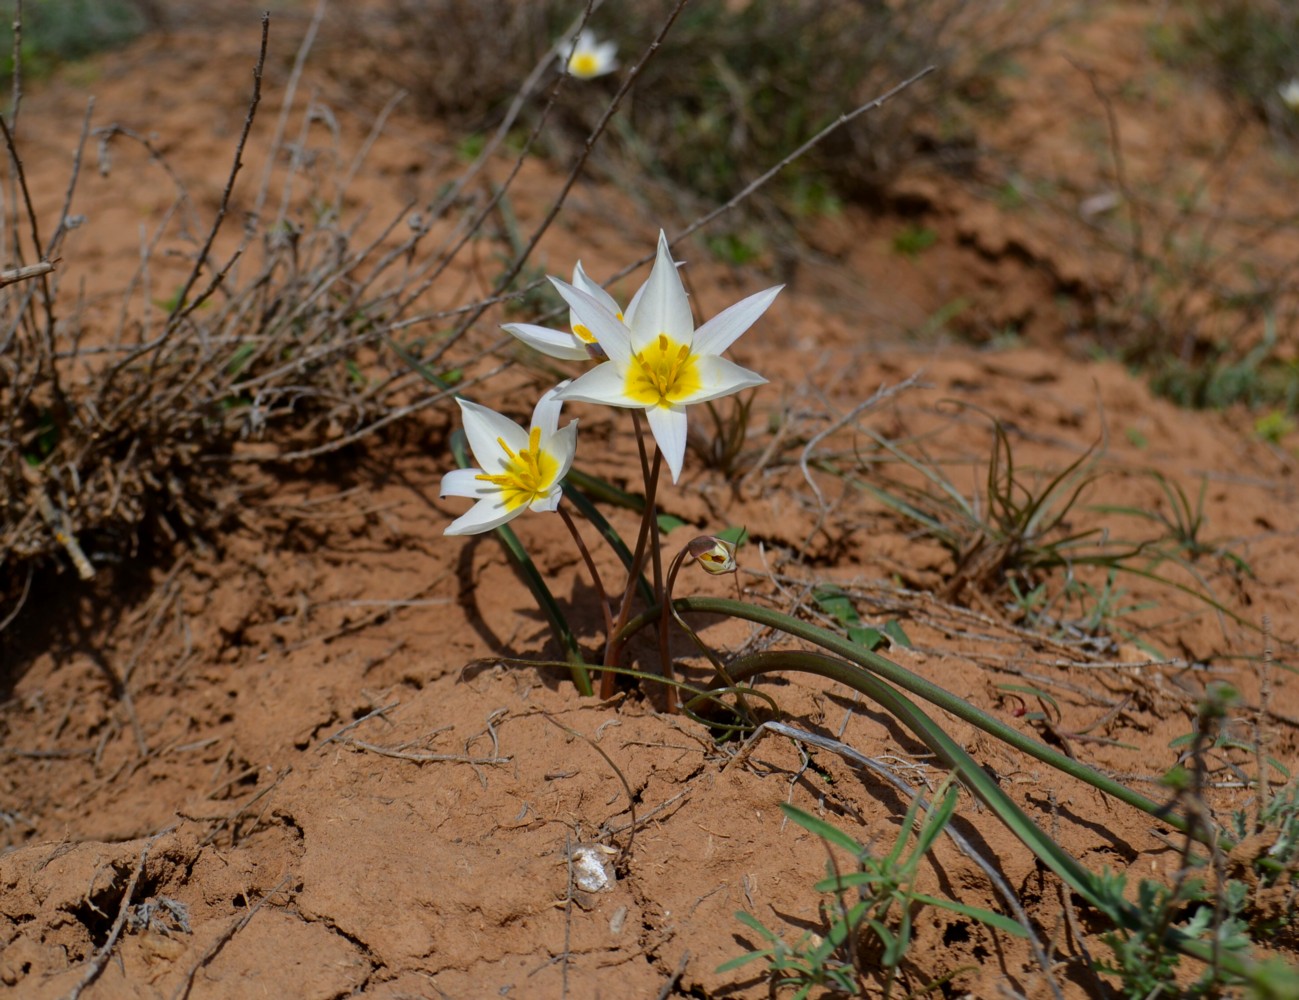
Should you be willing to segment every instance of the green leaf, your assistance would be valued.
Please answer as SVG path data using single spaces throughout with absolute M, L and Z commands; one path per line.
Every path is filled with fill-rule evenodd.
M 884 634 L 878 629 L 870 627 L 849 627 L 846 631 L 849 639 L 869 650 L 877 650 L 880 646 L 887 645 L 888 640 Z
M 786 803 L 782 803 L 780 807 L 782 811 L 789 819 L 830 843 L 840 846 L 855 856 L 860 856 L 863 850 L 863 846 L 842 830 L 823 820 Z
M 729 960 L 716 968 L 714 972 L 719 973 L 727 972 L 740 967 L 756 959 L 765 957 L 770 953 L 766 950 L 757 950 L 739 956 Z
M 741 547 L 747 543 L 749 537 L 746 526 L 729 526 L 728 527 L 716 533 L 715 536 L 736 546 L 737 549 Z
M 850 599 L 841 588 L 832 584 L 823 584 L 814 589 L 812 595 L 814 601 L 822 612 L 832 617 L 840 624 L 846 626 L 860 626 L 861 619 Z
M 912 648 L 912 642 L 906 634 L 898 620 L 894 619 L 890 619 L 883 624 L 882 630 L 885 635 L 895 644 L 903 648 Z
M 688 523 L 677 516 L 667 513 L 658 513 L 657 519 L 660 532 L 666 535 L 675 529 L 686 525 Z
M 993 928 L 1024 939 L 1028 936 L 1024 927 L 1016 921 L 1003 915 L 984 909 L 916 892 L 912 897 L 913 900 L 944 909 L 979 921 Z

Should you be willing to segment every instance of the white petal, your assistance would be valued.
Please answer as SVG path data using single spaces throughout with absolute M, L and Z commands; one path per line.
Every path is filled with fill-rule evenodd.
M 663 332 L 677 342 L 690 343 L 694 328 L 693 319 L 684 287 L 670 254 L 665 234 L 660 231 L 657 255 L 649 278 L 641 292 L 632 327 L 632 343 L 636 351 L 641 350 Z
M 543 448 L 559 460 L 559 468 L 556 475 L 556 482 L 561 481 L 570 471 L 575 455 L 577 440 L 578 420 L 573 420 L 562 429 L 557 431 L 549 437 L 543 437 Z
M 452 470 L 443 476 L 439 493 L 443 497 L 452 496 L 479 499 L 487 492 L 493 492 L 497 489 L 490 483 L 477 478 L 482 470 L 474 468 Z
M 562 498 L 562 489 L 557 483 L 548 493 L 535 499 L 528 505 L 528 509 L 535 512 L 552 512 L 557 509 Z
M 624 313 L 624 322 L 630 327 L 632 323 L 640 302 L 647 286 L 647 283 L 642 285 L 637 290 Z M 683 266 L 684 262 L 676 261 L 674 266 L 679 269 Z
M 617 50 L 617 43 L 612 40 L 596 45 L 595 55 L 602 72 L 611 72 L 617 68 L 616 54 Z
M 631 329 L 641 300 L 648 283 L 641 285 L 636 291 L 624 312 L 624 323 Z
M 585 346 L 571 333 L 530 324 L 503 324 L 502 329 L 539 352 L 548 356 L 564 360 L 590 360 Z
M 562 406 L 562 399 L 559 394 L 564 389 L 571 384 L 571 380 L 564 380 L 542 395 L 535 406 L 530 427 L 541 429 L 543 441 L 554 434 L 558 426 L 558 422 Z
M 584 271 L 580 261 L 575 265 L 572 285 L 601 303 L 616 318 L 622 311 L 616 300 L 600 285 L 591 279 Z
M 687 433 L 687 417 L 684 407 L 680 406 L 669 407 L 655 406 L 647 409 L 646 413 L 650 428 L 670 471 L 674 483 L 678 480 L 683 463 Z
M 528 446 L 528 433 L 512 421 L 487 407 L 456 397 L 461 409 L 465 433 L 474 457 L 480 468 L 489 473 L 498 473 L 503 471 L 508 458 L 498 441 L 502 440 L 515 453 Z
M 566 282 L 552 276 L 549 279 L 572 309 L 581 323 L 589 329 L 608 357 L 625 365 L 630 364 L 631 354 L 628 331 L 626 325 L 596 299 Z
M 465 535 L 483 533 L 494 529 L 510 521 L 528 508 L 524 504 L 508 511 L 498 497 L 490 497 L 479 501 L 467 512 L 448 526 L 443 533 L 447 535 Z
M 560 393 L 561 399 L 595 403 L 619 407 L 643 408 L 644 404 L 628 397 L 625 390 L 625 378 L 617 363 L 608 360 L 575 379 L 569 386 Z
M 748 297 L 724 310 L 695 331 L 693 349 L 697 354 L 712 355 L 721 354 L 763 314 L 784 286 L 777 286 Z
M 703 356 L 698 359 L 699 371 L 702 387 L 696 394 L 676 400 L 679 405 L 695 404 L 717 399 L 754 386 L 765 384 L 767 379 L 724 358 L 715 356 Z

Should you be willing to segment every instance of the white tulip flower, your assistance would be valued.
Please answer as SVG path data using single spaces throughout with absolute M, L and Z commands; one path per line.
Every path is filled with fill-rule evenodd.
M 583 29 L 579 34 L 574 45 L 565 42 L 560 44 L 561 60 L 567 52 L 566 69 L 569 74 L 579 79 L 592 79 L 615 71 L 619 67 L 616 57 L 617 47 L 614 41 L 599 42 L 592 32 Z
M 477 501 L 473 507 L 444 530 L 447 535 L 469 535 L 493 530 L 526 511 L 556 511 L 562 497 L 561 482 L 571 468 L 576 448 L 577 420 L 558 430 L 558 421 L 562 404 L 557 393 L 569 384 L 565 382 L 544 394 L 535 407 L 529 432 L 487 407 L 457 398 L 462 414 L 465 433 L 478 468 L 457 469 L 443 476 L 440 495 L 466 497 Z
M 541 353 L 562 360 L 579 360 L 604 359 L 606 354 L 588 327 L 579 320 L 570 308 L 569 319 L 571 332 L 531 324 L 517 323 L 503 324 L 502 329 Z M 579 261 L 574 268 L 572 284 L 599 302 L 621 322 L 625 322 L 623 312 L 610 294 L 587 275 Z M 633 313 L 641 292 L 637 292 L 628 308 L 628 314 Z M 630 340 L 630 330 L 624 330 L 624 339 Z
M 558 398 L 645 410 L 652 433 L 675 481 L 679 478 L 686 445 L 687 405 L 710 401 L 767 382 L 763 377 L 719 356 L 764 313 L 783 286 L 768 289 L 732 305 L 696 330 L 686 293 L 664 235 L 660 232 L 656 259 L 649 278 L 624 323 L 599 298 L 556 278 L 550 279 L 568 303 L 581 325 L 591 332 L 609 359 L 558 391 Z
M 1279 87 L 1278 92 L 1282 100 L 1291 111 L 1299 113 L 1299 78 L 1293 78 L 1285 84 Z

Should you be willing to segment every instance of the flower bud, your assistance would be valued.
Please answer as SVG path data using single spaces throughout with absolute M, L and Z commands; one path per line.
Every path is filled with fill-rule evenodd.
M 736 546 L 732 543 L 715 536 L 697 536 L 687 546 L 688 554 L 695 559 L 704 570 L 714 575 L 736 572 L 737 564 L 735 556 Z

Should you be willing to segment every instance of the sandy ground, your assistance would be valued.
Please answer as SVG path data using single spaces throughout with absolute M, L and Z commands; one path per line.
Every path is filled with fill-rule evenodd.
M 790 939 L 822 929 L 824 844 L 781 816 L 786 801 L 829 819 L 883 853 L 896 840 L 907 800 L 834 754 L 768 736 L 743 763 L 700 724 L 664 714 L 657 686 L 627 687 L 610 701 L 579 698 L 563 671 L 513 662 L 559 655 L 529 594 L 494 538 L 449 539 L 441 532 L 464 506 L 438 497 L 452 415 L 435 411 L 311 467 L 234 463 L 240 506 L 224 533 L 175 548 L 166 559 L 107 563 L 89 585 L 65 575 L 42 586 L 7 633 L 1 688 L 0 990 L 19 997 L 62 997 L 103 964 L 86 997 L 766 997 L 760 964 L 721 974 L 717 966 L 761 942 L 734 915 L 745 910 Z M 843 586 L 867 625 L 897 619 L 913 644 L 887 651 L 901 665 L 1156 797 L 1207 682 L 1227 680 L 1243 693 L 1232 723 L 1244 735 L 1261 725 L 1273 757 L 1295 763 L 1299 697 L 1290 666 L 1274 665 L 1260 706 L 1265 614 L 1278 660 L 1291 662 L 1299 622 L 1293 438 L 1274 445 L 1252 435 L 1250 414 L 1180 411 L 1116 363 L 1080 358 L 1060 290 L 1115 269 L 1114 259 L 1063 238 L 1059 217 L 998 212 L 956 184 L 934 177 L 906 180 L 942 239 L 914 261 L 891 250 L 903 220 L 849 209 L 808 238 L 821 268 L 804 267 L 731 356 L 765 375 L 743 452 L 730 477 L 692 457 L 661 505 L 687 522 L 664 539 L 669 555 L 696 532 L 746 525 L 739 581 L 748 600 L 821 619 L 809 591 L 825 581 Z M 1025 482 L 1041 485 L 1082 456 L 1093 474 L 1068 524 L 1139 542 L 1159 534 L 1152 521 L 1101 507 L 1173 514 L 1158 475 L 1203 501 L 1205 553 L 1157 571 L 1221 604 L 1222 613 L 1168 585 L 1121 573 L 1111 584 L 1118 615 L 1091 629 L 1079 603 L 1028 621 L 1000 594 L 951 587 L 953 557 L 861 487 L 896 473 L 872 435 L 923 449 L 969 497 L 979 490 L 993 440 L 989 416 L 1004 422 Z M 115 122 L 153 135 L 203 216 L 215 207 L 243 111 L 256 21 L 204 38 L 149 39 L 93 61 L 94 73 L 30 86 L 21 134 L 42 210 L 56 212 L 88 94 L 95 125 Z M 951 719 L 949 730 L 1083 864 L 1149 878 L 1172 875 L 1180 860 L 1169 830 Z M 146 225 L 175 199 L 141 149 L 122 146 L 106 176 L 88 169 L 75 208 L 88 219 L 64 253 L 65 280 L 84 283 L 87 316 L 108 316 Z M 1025 945 L 948 911 L 922 909 L 901 978 L 908 991 L 950 975 L 943 995 L 1050 994 L 1045 974 Z M 1105 954 L 1095 925 L 1016 839 L 966 797 L 956 824 L 1005 875 L 1054 958 L 1051 975 L 1067 997 L 1097 995 L 1086 954 Z M 1029 166 L 1075 176 L 1082 196 L 1102 183 L 1042 108 L 1091 93 L 1061 61 L 1061 46 L 1092 55 L 1107 79 L 1141 72 L 1136 55 L 1107 45 L 1134 16 L 1120 10 L 1114 23 L 1071 33 L 1039 53 L 1045 96 L 1003 130 Z M 833 684 L 791 674 L 760 682 L 790 722 L 894 763 L 915 783 L 941 780 L 919 744 L 888 716 Z M 359 171 L 348 205 L 380 219 L 434 190 L 449 159 L 437 125 L 397 116 Z M 580 185 L 538 260 L 563 275 L 575 257 L 620 265 L 652 246 L 656 223 L 615 224 L 607 191 Z M 515 525 L 594 657 L 602 628 L 581 565 L 556 517 L 530 516 Z M 580 468 L 636 490 L 639 463 L 624 415 L 581 405 Z M 920 873 L 920 891 L 1002 910 L 984 874 L 944 839 Z M 731 272 L 689 243 L 681 255 L 702 316 L 772 282 L 758 268 Z M 962 346 L 924 321 L 959 296 L 989 329 L 1012 322 L 1024 333 L 1013 345 Z M 520 420 L 552 377 L 518 364 L 489 382 L 491 400 Z M 562 176 L 536 165 L 521 175 L 512 204 L 523 224 L 540 219 Z M 338 109 L 342 146 L 363 137 L 374 115 L 310 75 L 319 100 Z M 570 861 L 579 845 L 605 847 L 613 878 L 603 892 L 579 888 Z M 724 652 L 774 641 L 745 623 L 702 621 L 703 639 Z M 1229 778 L 1253 756 L 1222 750 L 1211 804 L 1224 813 L 1245 800 Z M 1008 684 L 1048 691 L 1060 717 L 1044 727 Z M 673 648 L 686 679 L 706 684 L 710 672 L 682 637 Z M 266 84 L 272 109 L 282 97 L 292 50 L 285 42 Z M 678 593 L 733 594 L 731 580 L 684 577 Z M 658 657 L 649 639 L 632 643 L 631 662 L 654 671 Z M 864 398 L 915 376 L 915 383 L 853 417 Z M 466 296 L 481 290 L 468 267 L 451 282 Z M 249 149 L 262 149 L 275 119 L 265 113 Z M 1101 591 L 1106 575 L 1079 570 L 1079 582 Z M 611 519 L 627 538 L 637 521 L 620 510 Z

